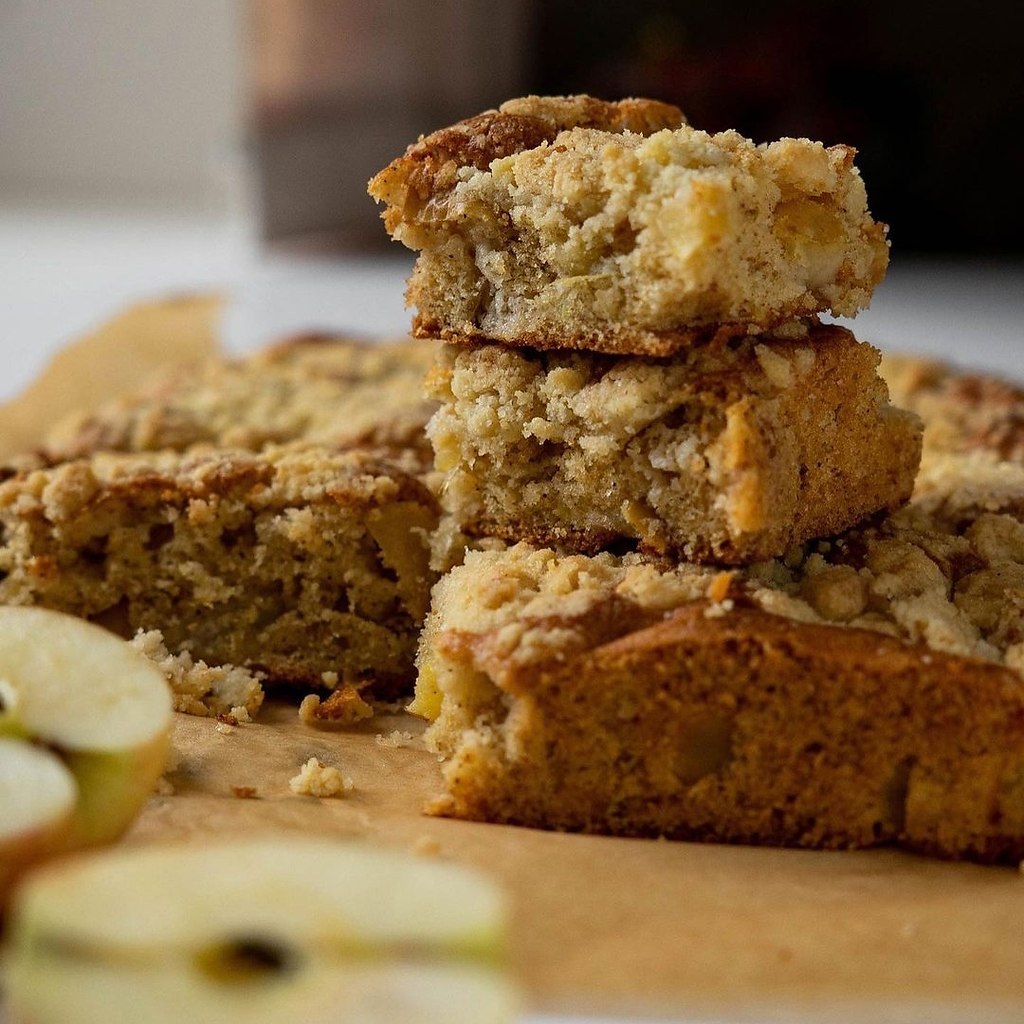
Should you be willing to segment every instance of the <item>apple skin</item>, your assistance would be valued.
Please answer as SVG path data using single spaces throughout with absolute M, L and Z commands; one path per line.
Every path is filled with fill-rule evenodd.
M 79 796 L 76 812 L 64 835 L 62 849 L 68 851 L 108 844 L 120 837 L 132 823 L 166 768 L 170 747 L 170 733 L 161 733 L 141 748 L 124 752 L 95 752 L 87 751 L 65 752 L 64 760 L 78 783 Z

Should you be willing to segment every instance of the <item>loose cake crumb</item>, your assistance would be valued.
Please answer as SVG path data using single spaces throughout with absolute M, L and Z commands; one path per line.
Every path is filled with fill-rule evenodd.
M 707 607 L 704 612 L 704 617 L 709 619 L 722 617 L 734 609 L 734 601 L 731 599 L 725 599 Z
M 340 689 L 336 689 L 323 702 L 316 694 L 311 694 L 304 698 L 299 708 L 300 719 L 307 725 L 316 726 L 348 726 L 373 716 L 374 708 L 365 701 L 357 689 L 350 684 L 344 684 Z
M 235 730 L 235 726 L 222 721 L 218 721 L 215 726 L 216 731 L 223 735 L 231 735 Z
M 415 741 L 412 732 L 395 730 L 388 734 L 377 734 L 375 739 L 378 746 L 392 749 L 405 748 L 413 746 Z
M 257 787 L 245 785 L 233 785 L 231 788 L 232 794 L 239 799 L 254 799 L 258 798 L 258 792 Z
M 436 838 L 425 835 L 421 835 L 416 839 L 412 845 L 412 851 L 417 855 L 434 857 L 439 855 L 441 851 L 441 844 Z
M 169 796 L 175 794 L 175 789 L 172 783 L 165 776 L 161 776 L 158 780 L 154 788 L 154 794 L 160 796 Z
M 161 630 L 144 631 L 140 629 L 129 644 L 155 663 L 165 675 L 173 692 L 174 710 L 193 715 L 211 717 L 231 714 L 238 722 L 249 721 L 259 711 L 264 699 L 261 674 L 240 666 L 228 664 L 212 666 L 201 660 L 194 660 L 190 652 L 185 649 L 174 655 L 168 650 Z
M 298 712 L 300 720 L 305 724 L 310 725 L 316 724 L 316 717 L 315 713 L 321 702 L 321 698 L 315 694 L 309 694 L 304 697 L 299 706 Z
M 298 774 L 289 781 L 289 787 L 294 794 L 324 798 L 340 798 L 354 789 L 354 784 L 350 778 L 342 775 L 338 768 L 323 764 L 317 757 L 312 757 L 301 766 Z

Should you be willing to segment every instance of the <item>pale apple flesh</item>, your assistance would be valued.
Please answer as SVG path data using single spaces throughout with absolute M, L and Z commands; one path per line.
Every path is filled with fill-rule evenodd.
M 503 1024 L 515 1018 L 516 993 L 501 971 L 504 910 L 500 894 L 482 877 L 453 866 L 369 847 L 319 840 L 282 839 L 114 851 L 54 864 L 31 876 L 13 903 L 7 982 L 13 1020 L 49 1024 L 108 1024 L 113 1019 L 136 1019 L 158 1024 L 187 1020 L 191 1024 L 261 1024 L 292 1019 L 314 1024 L 344 1021 L 467 1024 Z
M 276 1024 L 290 1021 L 313 1024 L 508 1024 L 517 1018 L 514 991 L 498 969 L 475 964 L 359 963 L 304 963 L 277 976 L 221 985 L 201 975 L 189 964 L 169 963 L 159 967 L 138 968 L 54 958 L 11 967 L 11 1024 L 109 1024 L 113 1021 L 137 1020 L 152 1024 Z
M 163 674 L 150 661 L 119 638 L 96 626 L 71 616 L 40 608 L 0 607 L 0 736 L 10 742 L 44 750 L 60 761 L 73 778 L 76 792 L 72 813 L 63 817 L 44 852 L 55 853 L 112 841 L 124 832 L 153 788 L 166 763 L 172 714 L 170 692 Z M 10 814 L 12 794 L 0 792 L 0 822 Z M 0 837 L 0 860 L 7 851 Z M 0 904 L 5 890 L 0 884 Z
M 73 775 L 55 754 L 18 739 L 0 737 L 0 897 L 22 870 L 58 846 L 62 836 L 71 826 L 79 791 Z

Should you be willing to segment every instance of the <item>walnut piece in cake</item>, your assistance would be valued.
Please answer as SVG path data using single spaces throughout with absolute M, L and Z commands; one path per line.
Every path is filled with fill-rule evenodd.
M 338 447 L 358 445 L 382 448 L 413 472 L 431 457 L 422 430 L 434 407 L 422 394 L 422 381 L 435 353 L 430 343 L 408 341 L 370 343 L 324 335 L 307 335 L 291 339 L 244 358 L 212 360 L 196 368 L 174 371 L 154 381 L 146 390 L 114 399 L 96 412 L 72 415 L 54 426 L 43 447 L 50 462 L 73 460 L 100 451 L 141 452 L 163 450 L 183 451 L 201 445 L 257 451 L 267 446 L 295 443 Z
M 819 325 L 794 337 L 735 339 L 727 344 L 695 346 L 671 360 L 517 349 L 501 345 L 446 346 L 427 384 L 441 405 L 428 427 L 439 470 L 446 472 L 442 502 L 467 534 L 559 545 L 587 553 L 623 539 L 651 551 L 673 551 L 692 559 L 742 563 L 777 556 L 797 542 L 842 531 L 870 513 L 899 506 L 911 494 L 920 452 L 920 424 L 915 416 L 892 407 L 876 370 L 879 354 L 843 328 Z
M 825 311 L 849 316 L 866 307 L 887 266 L 886 227 L 872 220 L 852 148 L 790 138 L 758 146 L 733 131 L 712 135 L 686 125 L 677 109 L 639 99 L 611 105 L 586 97 L 528 97 L 422 138 L 369 182 L 370 195 L 385 204 L 384 223 L 393 237 L 420 254 L 407 293 L 417 335 L 455 341 L 483 338 L 538 348 L 578 348 L 617 353 L 666 355 L 725 325 L 734 332 L 769 328 L 789 319 Z
M 105 455 L 19 475 L 0 484 L 0 603 L 47 606 L 96 621 L 128 637 L 141 630 L 159 629 L 170 652 L 187 648 L 193 658 L 213 666 L 236 665 L 261 672 L 272 681 L 318 686 L 326 672 L 384 698 L 405 692 L 412 682 L 416 637 L 430 598 L 429 535 L 438 522 L 436 500 L 419 480 L 368 454 L 310 449 L 254 453 L 219 451 L 214 454 Z M 249 703 L 232 692 L 214 700 Z M 206 707 L 211 694 L 190 693 Z
M 475 552 L 437 584 L 420 648 L 418 689 L 411 710 L 432 720 L 426 741 L 444 756 L 445 795 L 433 804 L 433 813 L 559 829 L 833 848 L 893 843 L 940 856 L 1016 862 L 1024 853 L 1024 468 L 1016 471 L 1016 498 L 984 484 L 929 495 L 883 520 L 733 573 L 724 598 L 722 575 L 716 568 L 653 562 L 636 555 L 567 556 L 521 544 L 504 551 Z

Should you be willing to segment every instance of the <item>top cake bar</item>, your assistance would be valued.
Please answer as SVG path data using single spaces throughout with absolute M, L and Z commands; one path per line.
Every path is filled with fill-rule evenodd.
M 688 126 L 679 109 L 643 99 L 606 103 L 586 97 L 526 97 L 422 138 L 369 182 L 370 195 L 387 205 L 383 216 L 390 235 L 420 253 L 407 292 L 417 335 L 455 341 L 486 338 L 516 345 L 664 356 L 712 335 L 753 333 L 819 311 L 851 316 L 868 303 L 887 266 L 886 226 L 872 220 L 852 149 L 793 138 L 758 146 L 733 131 L 712 135 Z

